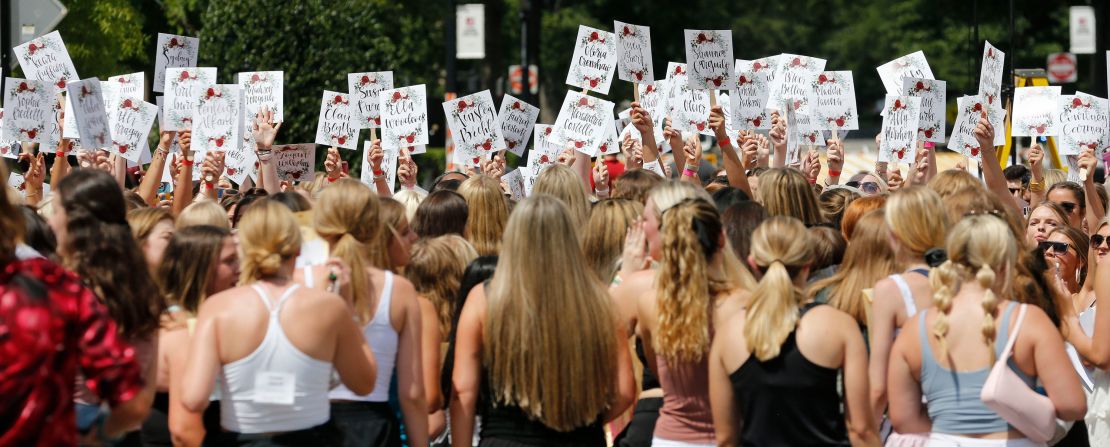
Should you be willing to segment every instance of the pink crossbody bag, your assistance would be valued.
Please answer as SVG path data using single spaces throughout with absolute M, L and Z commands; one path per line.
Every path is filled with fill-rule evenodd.
M 1026 310 L 1026 304 L 1021 304 L 1014 330 L 1000 356 L 993 366 L 987 379 L 982 388 L 980 397 L 986 406 L 994 411 L 1033 442 L 1046 443 L 1052 438 L 1056 430 L 1056 415 L 1055 408 L 1050 399 L 1030 388 L 1007 364 L 1020 331 Z

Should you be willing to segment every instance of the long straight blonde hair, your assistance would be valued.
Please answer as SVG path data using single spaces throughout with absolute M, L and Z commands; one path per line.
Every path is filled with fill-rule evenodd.
M 542 194 L 535 194 L 516 206 L 507 226 L 502 250 L 495 273 L 486 290 L 488 303 L 487 328 L 484 332 L 482 360 L 489 373 L 492 398 L 499 403 L 518 406 L 529 416 L 558 431 L 567 431 L 593 423 L 610 403 L 616 369 L 615 313 L 605 287 L 589 269 L 581 251 L 575 227 L 562 200 Z
M 344 178 L 320 192 L 314 212 L 314 229 L 329 245 L 331 256 L 341 259 L 352 272 L 347 298 L 352 304 L 360 322 L 365 325 L 373 316 L 375 309 L 371 302 L 374 290 L 367 268 L 373 265 L 373 256 L 385 256 L 385 250 L 375 250 L 371 247 L 381 239 L 382 227 L 379 214 L 380 204 L 376 194 L 360 182 Z
M 811 263 L 811 252 L 808 232 L 800 220 L 790 217 L 778 216 L 767 219 L 755 231 L 752 238 L 751 257 L 756 265 L 763 271 L 763 276 L 749 298 L 744 329 L 744 336 L 748 347 L 758 360 L 765 361 L 778 356 L 782 345 L 797 324 L 800 304 L 804 301 L 805 297 L 801 290 L 793 283 L 802 268 Z
M 770 216 L 785 216 L 797 218 L 806 224 L 817 224 L 823 221 L 815 192 L 802 173 L 798 170 L 785 168 L 776 168 L 768 170 L 759 176 L 758 197 Z
M 823 289 L 829 288 L 828 304 L 852 316 L 860 326 L 869 326 L 870 305 L 863 294 L 863 290 L 872 288 L 875 283 L 896 271 L 896 261 L 888 239 L 888 233 L 882 209 L 870 211 L 856 222 L 852 236 L 841 265 L 833 276 L 814 282 L 809 288 L 811 296 Z
M 509 215 L 507 202 L 498 181 L 491 177 L 478 175 L 468 179 L 461 184 L 457 191 L 466 200 L 468 208 L 467 228 L 468 232 L 468 239 L 480 255 L 497 255 L 500 249 L 502 236 Z
M 572 169 L 559 163 L 545 169 L 538 175 L 533 188 L 534 193 L 551 195 L 563 201 L 567 208 L 575 227 L 580 229 L 584 227 L 588 219 L 589 209 L 589 199 L 582 181 Z
M 596 272 L 603 282 L 610 282 L 617 274 L 627 232 L 629 227 L 643 213 L 643 207 L 641 203 L 625 199 L 605 199 L 596 203 L 591 209 L 587 227 L 582 240 L 583 250 L 591 269 Z

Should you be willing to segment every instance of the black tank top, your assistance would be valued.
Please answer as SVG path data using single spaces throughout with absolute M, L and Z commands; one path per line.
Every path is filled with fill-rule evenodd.
M 662 387 L 658 379 L 654 374 L 652 370 L 653 365 L 649 365 L 643 347 L 643 342 L 638 335 L 635 339 L 635 351 L 639 360 L 643 366 L 642 377 L 642 390 L 648 390 Z
M 480 437 L 485 445 L 487 440 L 508 441 L 513 444 L 543 447 L 579 446 L 588 447 L 606 447 L 606 441 L 601 416 L 592 424 L 566 432 L 557 431 L 532 418 L 517 406 L 500 405 L 493 402 L 489 392 L 489 383 L 484 370 L 482 386 L 479 396 L 479 413 L 481 420 Z
M 747 446 L 850 446 L 844 416 L 840 410 L 841 401 L 837 388 L 838 369 L 830 369 L 815 364 L 806 359 L 798 349 L 795 337 L 796 331 L 789 334 L 782 346 L 778 356 L 766 361 L 760 361 L 753 355 L 730 376 L 734 393 L 734 406 L 742 419 L 741 444 Z M 819 304 L 809 303 L 802 308 L 801 315 Z

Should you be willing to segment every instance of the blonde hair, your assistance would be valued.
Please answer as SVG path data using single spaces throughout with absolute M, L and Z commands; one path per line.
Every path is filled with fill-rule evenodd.
M 794 169 L 782 168 L 768 169 L 759 178 L 759 194 L 760 201 L 767 211 L 769 216 L 785 216 L 797 218 L 805 224 L 815 224 L 823 221 L 812 186 L 806 179 L 802 173 Z
M 643 204 L 625 199 L 606 199 L 598 202 L 591 208 L 588 224 L 582 240 L 582 247 L 586 258 L 592 269 L 604 283 L 612 281 L 618 271 L 620 259 L 623 253 L 625 239 L 629 226 L 643 213 Z
M 818 203 L 821 216 L 823 221 L 834 225 L 839 228 L 848 206 L 856 200 L 860 199 L 861 195 L 857 192 L 851 189 L 843 188 L 836 188 L 834 189 L 827 189 L 818 196 Z
M 379 202 L 376 194 L 360 182 L 349 179 L 342 179 L 321 192 L 314 213 L 314 229 L 321 238 L 328 242 L 331 256 L 341 259 L 352 272 L 348 300 L 352 303 L 355 313 L 363 325 L 371 319 L 375 311 L 370 300 L 375 291 L 367 270 L 372 264 L 370 245 L 379 239 L 381 228 L 379 213 Z
M 398 232 L 402 222 L 405 218 L 406 210 L 403 204 L 391 198 L 385 197 L 380 198 L 381 206 L 381 222 L 384 226 L 379 242 L 382 255 L 380 261 L 374 261 L 376 267 L 393 271 L 396 273 L 403 273 L 402 271 L 405 266 L 401 265 L 393 265 L 393 261 L 389 255 L 389 251 L 392 244 L 398 240 L 401 236 Z
M 765 361 L 778 356 L 782 345 L 795 328 L 799 314 L 799 308 L 806 295 L 794 285 L 794 278 L 803 267 L 809 265 L 811 256 L 810 237 L 804 225 L 796 218 L 779 216 L 769 218 L 757 228 L 752 237 L 751 258 L 764 273 L 749 299 L 743 335 L 751 352 L 758 360 Z
M 172 225 L 174 222 L 173 216 L 166 210 L 162 208 L 143 208 L 134 210 L 127 212 L 127 221 L 131 228 L 132 234 L 137 242 L 141 244 L 145 242 L 146 238 L 150 236 L 156 225 L 164 221 L 169 221 Z
M 240 247 L 241 266 L 240 283 L 245 285 L 276 274 L 285 262 L 296 257 L 301 250 L 302 236 L 292 212 L 285 205 L 269 200 L 263 199 L 253 203 L 243 214 L 237 231 Z
M 208 225 L 215 226 L 227 229 L 231 228 L 227 212 L 215 202 L 210 200 L 201 200 L 188 205 L 179 215 L 175 223 L 175 229 L 179 230 L 186 227 L 197 225 Z
M 413 246 L 410 261 L 403 274 L 414 286 L 418 294 L 431 302 L 437 311 L 439 333 L 445 336 L 450 332 L 452 320 L 456 310 L 456 295 L 466 268 L 471 261 L 478 257 L 478 253 L 466 239 L 456 235 L 446 235 L 433 238 L 420 240 Z
M 862 326 L 869 326 L 870 306 L 863 293 L 864 289 L 872 288 L 875 283 L 896 271 L 896 261 L 887 237 L 888 232 L 882 210 L 871 210 L 855 223 L 851 241 L 846 251 L 840 266 L 833 276 L 815 282 L 809 287 L 810 295 L 814 295 L 823 289 L 828 289 L 828 304 L 851 316 Z
M 1044 175 L 1044 185 L 1045 191 L 1048 191 L 1053 185 L 1067 181 L 1067 173 L 1060 169 L 1046 169 Z M 1081 202 L 1080 205 L 1084 205 Z
M 938 248 L 944 244 L 948 221 L 940 196 L 930 189 L 923 186 L 912 186 L 900 189 L 890 196 L 885 205 L 885 221 L 891 232 L 898 240 L 899 246 L 914 258 L 923 258 L 924 253 L 933 248 Z
M 562 200 L 566 205 L 571 218 L 576 228 L 580 229 L 584 227 L 588 218 L 589 199 L 586 193 L 581 179 L 569 167 L 559 164 L 555 164 L 543 170 L 536 179 L 533 189 L 533 194 L 547 194 Z
M 957 192 L 966 188 L 976 188 L 982 190 L 986 190 L 980 180 L 966 171 L 958 169 L 948 169 L 940 172 L 928 182 L 927 186 L 939 195 L 942 199 L 946 199 Z
M 660 230 L 662 241 L 662 255 L 656 275 L 656 298 L 658 309 L 658 327 L 653 340 L 655 351 L 668 360 L 692 362 L 702 359 L 709 349 L 713 297 L 733 289 L 736 284 L 727 278 L 721 279 L 711 277 L 709 271 L 711 260 L 725 247 L 719 243 L 723 228 L 718 212 L 711 202 L 698 198 L 681 201 L 663 212 Z
M 579 246 L 576 227 L 564 202 L 544 194 L 534 194 L 518 204 L 507 225 L 503 247 L 496 270 L 486 289 L 488 330 L 483 331 L 483 362 L 489 374 L 491 398 L 497 403 L 518 406 L 525 414 L 558 431 L 564 432 L 593 423 L 608 406 L 614 391 L 613 375 L 616 370 L 616 316 L 605 287 L 588 269 Z M 568 321 L 574 322 L 574 336 L 567 336 Z
M 992 215 L 973 215 L 964 218 L 953 228 L 947 239 L 946 248 L 949 260 L 932 270 L 928 278 L 934 291 L 933 302 L 937 312 L 931 333 L 938 339 L 939 354 L 942 358 L 947 355 L 946 337 L 948 330 L 948 315 L 951 311 L 953 297 L 958 293 L 962 283 L 973 278 L 984 290 L 982 301 L 984 316 L 982 331 L 984 341 L 990 349 L 992 364 L 995 356 L 993 346 L 996 335 L 995 314 L 998 308 L 999 298 L 992 290 L 999 271 L 1004 273 L 1003 289 L 1011 283 L 1014 270 L 1014 261 L 1018 256 L 1018 247 L 1008 226 L 1003 220 Z
M 851 241 L 855 227 L 860 219 L 871 211 L 882 208 L 885 204 L 887 196 L 881 195 L 872 196 L 862 197 L 851 202 L 846 208 L 843 214 L 840 225 L 840 230 L 846 241 Z
M 479 255 L 495 255 L 500 251 L 501 239 L 509 214 L 507 202 L 501 190 L 500 183 L 494 178 L 483 175 L 476 175 L 465 180 L 459 187 L 457 191 L 466 200 L 468 208 L 467 228 L 469 241 L 473 244 Z
M 393 198 L 405 206 L 405 214 L 406 218 L 409 222 L 413 221 L 416 212 L 421 202 L 427 197 L 427 193 L 422 191 L 404 189 L 394 194 Z

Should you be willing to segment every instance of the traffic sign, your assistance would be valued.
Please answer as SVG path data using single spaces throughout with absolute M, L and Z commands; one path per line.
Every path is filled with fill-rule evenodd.
M 1053 53 L 1048 56 L 1047 61 L 1047 72 L 1049 81 L 1054 84 L 1071 83 L 1077 81 L 1077 60 L 1075 55 L 1071 53 Z
M 1072 6 L 1069 11 L 1069 19 L 1070 51 L 1076 54 L 1094 54 L 1096 50 L 1096 22 L 1095 9 L 1090 6 Z
M 521 65 L 509 65 L 509 71 L 510 91 L 512 95 L 523 95 L 523 75 Z M 538 93 L 538 67 L 533 64 L 529 66 L 528 86 L 530 93 L 534 95 Z

